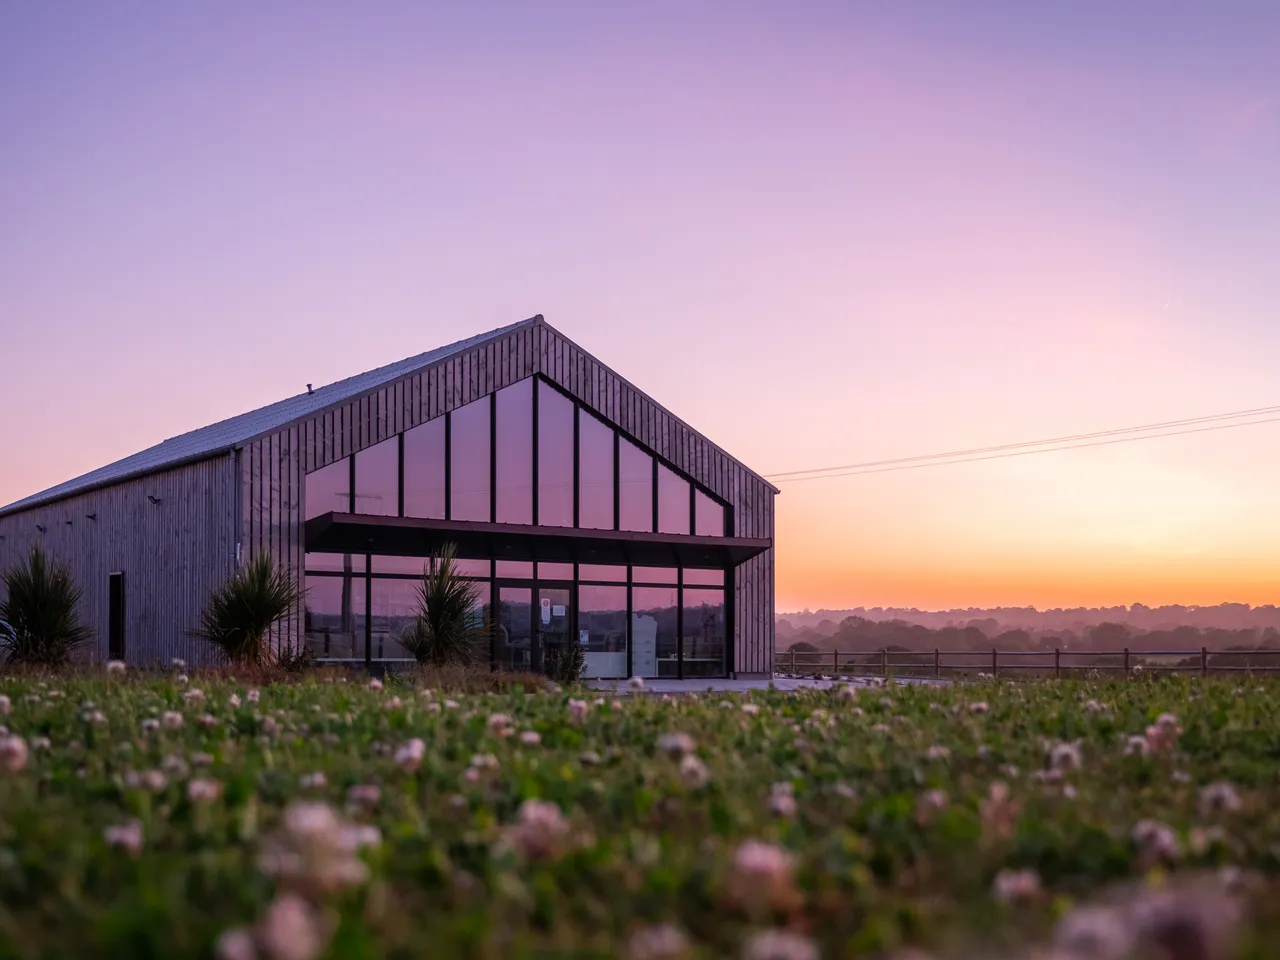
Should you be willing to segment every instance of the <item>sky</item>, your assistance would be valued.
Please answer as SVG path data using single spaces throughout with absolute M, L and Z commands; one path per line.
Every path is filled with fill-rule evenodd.
M 761 474 L 907 456 L 1280 404 L 1280 4 L 816 2 L 142 4 L 126 2 L 0 6 L 0 410 L 0 502 L 9 502 L 189 429 L 537 313 Z M 912 471 L 785 484 L 777 503 L 778 610 L 865 605 L 950 606 L 1280 602 L 1280 423 L 1162 440 Z

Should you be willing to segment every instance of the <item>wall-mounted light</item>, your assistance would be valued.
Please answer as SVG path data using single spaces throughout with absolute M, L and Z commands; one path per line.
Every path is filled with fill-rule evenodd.
M 148 501 L 154 505 L 161 503 L 161 499 L 149 494 L 147 496 Z
M 36 524 L 37 531 L 43 534 L 45 532 L 46 528 L 40 524 Z
M 66 525 L 70 526 L 73 525 L 73 521 L 70 519 L 65 520 Z
M 86 515 L 86 518 L 91 521 L 97 521 L 97 513 L 91 513 Z

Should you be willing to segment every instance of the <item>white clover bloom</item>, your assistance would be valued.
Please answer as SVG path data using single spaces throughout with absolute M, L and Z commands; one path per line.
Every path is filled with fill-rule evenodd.
M 998 873 L 993 884 L 993 892 L 997 900 L 1005 902 L 1013 902 L 1033 899 L 1040 893 L 1041 885 L 1039 875 L 1031 868 L 1021 870 L 1003 870 Z
M 6 695 L 0 694 L 0 716 L 7 716 L 11 714 L 12 704 L 10 698 Z M 39 700 L 38 695 L 34 699 Z M 28 695 L 29 698 L 35 695 Z
M 743 945 L 742 960 L 819 960 L 820 954 L 816 945 L 809 939 L 799 934 L 787 930 L 771 929 L 752 934 Z
M 41 752 L 50 750 L 52 745 L 49 737 L 42 736 L 31 737 L 30 746 L 32 750 Z
M 588 704 L 585 700 L 577 699 L 570 699 L 567 704 L 567 710 L 570 722 L 574 724 L 580 723 L 586 718 L 589 708 Z
M 140 728 L 143 733 L 152 733 L 159 729 L 160 725 L 160 721 L 155 718 L 146 718 L 141 721 Z
M 674 757 L 692 753 L 696 748 L 695 742 L 689 734 L 682 732 L 675 732 L 661 735 L 656 744 L 658 751 Z
M 327 779 L 324 773 L 319 771 L 303 775 L 300 779 L 299 784 L 302 789 L 311 790 L 322 789 L 327 786 Z
M 186 666 L 185 660 L 175 657 L 171 659 L 171 667 L 176 670 L 184 670 Z
M 379 678 L 373 677 L 368 681 L 368 688 L 375 691 L 383 689 L 383 683 Z
M 948 747 L 941 745 L 933 745 L 927 749 L 925 755 L 926 759 L 933 760 L 944 760 L 950 757 L 950 751 Z
M 514 731 L 512 724 L 512 718 L 508 715 L 504 713 L 494 713 L 487 718 L 486 725 L 489 731 L 500 738 L 505 738 L 511 735 Z
M 632 676 L 628 682 L 628 687 L 634 691 L 644 690 L 645 684 L 644 678 L 639 676 Z
M 9 773 L 19 773 L 26 767 L 29 755 L 27 745 L 21 737 L 10 734 L 0 737 L 0 768 Z
M 211 802 L 219 798 L 223 790 L 221 782 L 210 779 L 192 779 L 187 786 L 187 797 L 194 802 Z
M 524 731 L 519 734 L 519 739 L 521 743 L 527 746 L 535 746 L 541 744 L 541 735 L 535 731 Z
M 183 694 L 183 698 L 184 702 L 189 704 L 194 703 L 202 703 L 205 699 L 205 695 L 203 691 L 199 689 L 194 688 L 187 691 Z
M 989 704 L 984 701 L 977 701 L 969 704 L 968 709 L 970 713 L 979 714 L 986 714 L 989 710 Z
M 126 670 L 126 663 L 122 660 L 109 660 L 106 664 L 106 672 L 110 675 L 116 675 L 123 674 Z
M 569 834 L 569 825 L 556 803 L 537 799 L 528 799 L 522 803 L 517 813 L 517 822 L 505 831 L 507 842 L 522 856 L 529 859 L 556 859 L 562 851 Z
M 760 714 L 760 705 L 752 702 L 747 702 L 742 704 L 741 708 L 742 712 L 748 715 L 754 716 Z
M 381 792 L 379 787 L 375 784 L 356 784 L 349 788 L 347 794 L 348 802 L 355 806 L 373 807 L 379 802 Z
M 183 673 L 177 676 L 175 680 L 176 683 L 181 686 L 185 685 L 189 682 L 189 678 L 187 674 Z
M 228 705 L 233 709 L 238 709 L 241 705 L 241 699 L 237 694 L 233 693 L 228 697 Z
M 785 850 L 773 844 L 755 840 L 748 840 L 739 845 L 735 851 L 727 883 L 727 891 L 731 899 L 741 905 L 758 909 L 790 905 L 796 895 L 794 884 L 794 858 Z
M 257 953 L 252 933 L 242 928 L 234 928 L 225 931 L 220 935 L 214 946 L 214 953 L 216 960 L 257 960 Z
M 103 834 L 104 840 L 109 847 L 121 849 L 132 855 L 136 855 L 141 851 L 144 841 L 143 826 L 140 820 L 133 819 L 123 824 L 106 827 Z
M 1079 770 L 1082 765 L 1082 758 L 1079 746 L 1073 743 L 1060 743 L 1053 746 L 1049 755 L 1050 768 L 1061 772 Z
M 1171 861 L 1178 859 L 1181 855 L 1181 847 L 1173 830 L 1163 823 L 1145 818 L 1136 824 L 1132 832 L 1133 840 L 1148 859 Z
M 794 817 L 797 811 L 797 806 L 794 794 L 794 787 L 790 781 L 775 782 L 771 787 L 768 806 L 772 814 L 779 817 L 788 818 Z
M 247 691 L 245 699 L 249 703 L 257 703 L 260 699 L 260 691 L 255 688 Z
M 1243 805 L 1238 793 L 1232 784 L 1225 782 L 1215 782 L 1203 788 L 1200 792 L 1199 798 L 1201 815 L 1206 817 L 1219 812 L 1233 813 L 1241 810 Z
M 1129 736 L 1126 740 L 1124 751 L 1124 756 L 1133 756 L 1146 757 L 1150 751 L 1150 746 L 1146 737 L 1140 736 Z
M 395 752 L 394 761 L 401 770 L 407 773 L 411 773 L 417 770 L 425 757 L 426 750 L 424 741 L 419 738 L 413 738 L 400 746 Z
M 679 766 L 679 773 L 686 787 L 696 789 L 705 785 L 710 777 L 705 765 L 697 756 L 687 753 L 681 760 Z
M 689 947 L 688 939 L 678 926 L 670 924 L 660 924 L 639 929 L 629 938 L 625 953 L 626 960 L 680 960 L 688 955 Z
M 162 714 L 161 723 L 166 729 L 175 729 L 181 727 L 183 723 L 183 714 L 172 711 L 167 711 Z
M 185 776 L 188 771 L 188 766 L 185 760 L 181 757 L 175 754 L 169 754 L 161 761 L 161 770 L 169 776 L 175 778 L 180 778 Z

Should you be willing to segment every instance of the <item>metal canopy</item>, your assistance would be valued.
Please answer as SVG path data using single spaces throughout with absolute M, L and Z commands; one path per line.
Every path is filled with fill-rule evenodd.
M 736 566 L 771 548 L 772 539 L 695 536 L 466 521 L 360 515 L 331 512 L 305 522 L 306 552 L 429 556 L 446 543 L 456 544 L 459 558 L 520 560 L 720 568 Z

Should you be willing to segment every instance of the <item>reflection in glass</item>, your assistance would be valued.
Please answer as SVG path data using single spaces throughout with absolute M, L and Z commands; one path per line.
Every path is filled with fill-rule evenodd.
M 684 568 L 683 573 L 685 585 L 710 585 L 723 586 L 725 574 L 723 570 Z
M 499 666 L 511 669 L 528 670 L 531 664 L 532 630 L 532 589 L 527 587 L 504 587 L 499 588 L 498 609 L 494 642 L 494 662 Z
M 544 381 L 538 380 L 538 524 L 551 526 L 573 526 L 573 426 L 574 404 Z
M 497 463 L 496 522 L 526 524 L 532 524 L 533 424 L 532 401 L 533 380 L 529 378 L 506 387 L 496 393 L 496 451 Z
M 343 458 L 306 475 L 304 492 L 305 506 L 305 520 L 331 512 L 342 513 L 350 513 L 350 462 L 348 458 Z
M 393 437 L 355 454 L 355 513 L 368 515 L 395 516 L 399 514 L 399 437 Z
M 646 677 L 677 677 L 678 628 L 677 591 L 675 587 L 632 587 L 632 675 Z
M 723 590 L 686 588 L 684 592 L 683 641 L 683 677 L 716 677 L 725 675 L 726 623 Z
M 654 567 L 637 565 L 632 568 L 632 580 L 636 583 L 674 584 L 678 582 L 678 569 L 670 567 Z
M 414 557 L 375 555 L 372 558 L 372 569 L 375 574 L 385 574 L 408 575 L 421 577 L 428 562 L 428 557 Z
M 686 535 L 690 533 L 690 483 L 663 465 L 658 466 L 658 531 L 662 533 Z
M 584 676 L 588 678 L 621 678 L 627 676 L 626 644 L 627 640 L 627 589 L 625 585 L 609 586 L 579 586 L 578 641 L 585 653 L 586 665 Z
M 333 571 L 337 572 L 348 571 L 363 572 L 365 568 L 365 554 L 348 555 L 328 553 L 307 553 L 305 559 L 305 568 L 306 572 L 323 571 Z
M 468 577 L 487 578 L 491 577 L 491 561 L 486 559 L 479 560 L 465 559 L 455 559 L 454 564 L 455 569 L 460 576 Z
M 720 537 L 725 536 L 725 516 L 724 507 L 700 490 L 695 490 L 695 534 L 699 536 L 707 536 Z
M 372 583 L 373 613 L 371 623 L 372 659 L 400 659 L 412 656 L 403 645 L 402 638 L 413 626 L 419 611 L 418 580 L 375 578 Z
M 532 561 L 519 561 L 497 560 L 495 575 L 500 578 L 523 579 L 532 579 L 534 566 Z
M 627 582 L 627 567 L 619 565 L 585 564 L 579 564 L 579 580 L 585 581 L 594 580 L 623 583 Z
M 439 417 L 404 433 L 404 516 L 411 517 L 445 519 L 445 417 Z
M 569 635 L 572 628 L 572 609 L 571 592 L 568 588 L 540 586 L 538 590 L 538 603 L 535 608 L 537 639 L 534 650 L 533 668 L 542 673 L 560 657 L 568 643 L 577 639 Z
M 319 658 L 346 659 L 363 659 L 365 587 L 365 577 L 318 576 L 308 578 L 305 599 L 305 636 L 308 647 Z
M 537 566 L 537 575 L 540 580 L 561 580 L 572 581 L 574 577 L 574 569 L 572 563 L 539 562 Z
M 451 518 L 457 520 L 487 521 L 491 520 L 490 505 L 490 429 L 489 396 L 455 409 L 451 414 Z
M 594 417 L 579 409 L 579 521 L 582 528 L 613 529 L 613 431 Z
M 653 522 L 652 482 L 653 458 L 628 440 L 619 438 L 619 473 L 620 529 L 629 531 L 650 532 L 654 529 Z

